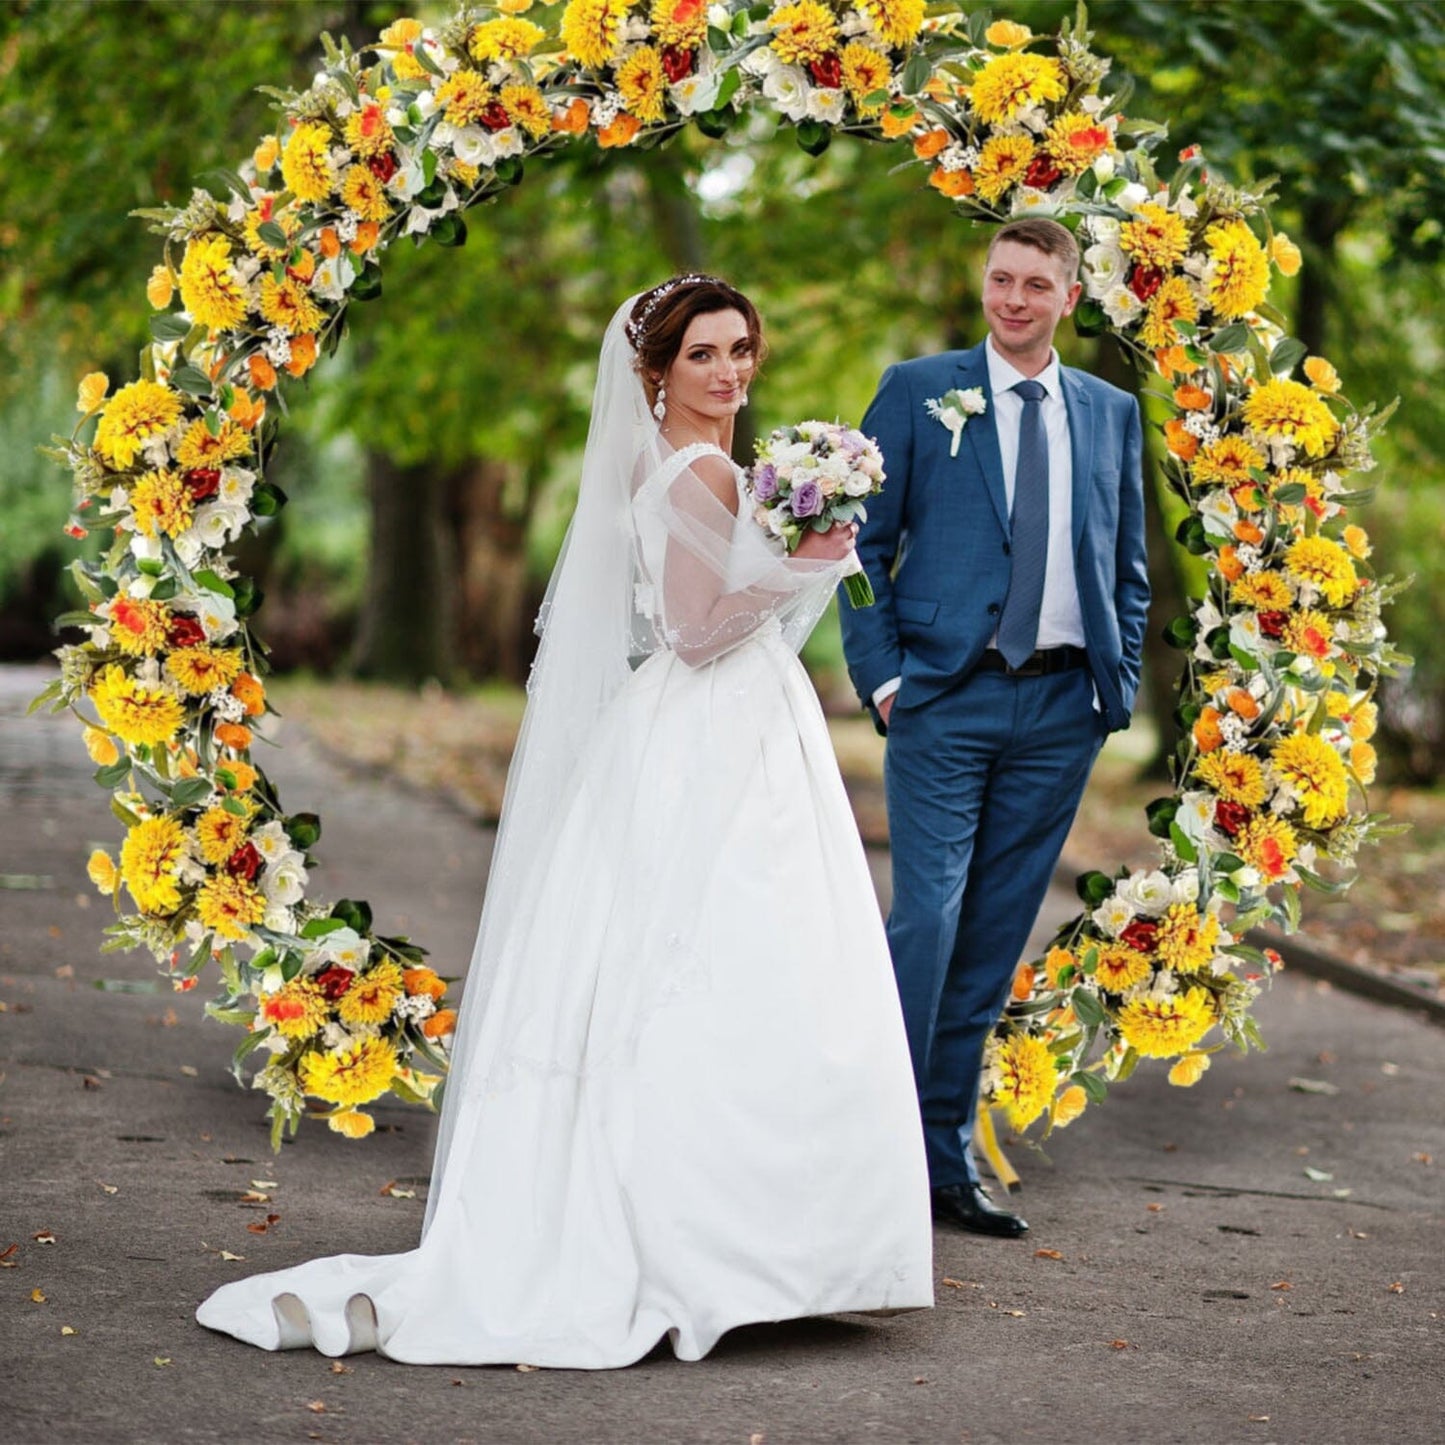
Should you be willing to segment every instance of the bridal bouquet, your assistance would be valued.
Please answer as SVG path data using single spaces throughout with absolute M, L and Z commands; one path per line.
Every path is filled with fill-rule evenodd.
M 776 429 L 757 447 L 757 461 L 748 474 L 748 492 L 754 504 L 754 518 L 771 535 L 781 539 L 789 552 L 796 550 L 806 530 L 825 532 L 836 524 L 866 521 L 865 498 L 879 492 L 885 479 L 882 457 L 875 440 L 840 424 L 814 420 Z M 843 581 L 852 607 L 872 606 L 876 598 L 861 563 L 854 554 Z

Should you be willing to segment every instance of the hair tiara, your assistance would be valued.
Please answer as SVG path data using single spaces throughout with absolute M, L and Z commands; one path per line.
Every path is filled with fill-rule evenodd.
M 717 277 L 701 273 L 690 273 L 672 279 L 653 289 L 649 295 L 638 318 L 628 320 L 625 324 L 625 334 L 635 350 L 639 348 L 646 332 L 649 321 L 656 307 L 671 293 L 684 286 L 704 283 L 723 284 Z

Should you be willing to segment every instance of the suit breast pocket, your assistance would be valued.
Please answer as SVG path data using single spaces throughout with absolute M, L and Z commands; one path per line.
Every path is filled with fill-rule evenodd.
M 940 604 L 935 600 L 916 599 L 895 595 L 894 600 L 895 613 L 899 621 L 918 626 L 931 626 L 936 618 Z

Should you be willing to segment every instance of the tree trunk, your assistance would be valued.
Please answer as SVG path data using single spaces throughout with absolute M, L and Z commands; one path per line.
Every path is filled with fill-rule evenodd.
M 1174 716 L 1181 665 L 1180 654 L 1164 641 L 1163 628 L 1169 620 L 1190 611 L 1181 574 L 1176 564 L 1176 544 L 1168 534 L 1160 497 L 1160 483 L 1153 460 L 1153 428 L 1144 426 L 1144 492 L 1146 523 L 1147 563 L 1152 599 L 1143 647 L 1141 698 L 1154 720 L 1158 739 L 1156 749 L 1141 771 L 1144 776 L 1168 778 L 1170 761 L 1179 738 Z M 1138 397 L 1140 392 L 1140 376 L 1120 346 L 1110 343 L 1099 346 L 1097 373 L 1104 379 Z
M 477 679 L 496 677 L 520 683 L 526 680 L 536 643 L 531 630 L 529 577 L 527 572 L 526 539 L 538 488 L 519 479 L 515 465 L 482 457 L 452 477 L 447 510 L 452 541 L 458 562 L 454 612 L 459 661 L 466 674 Z
M 352 664 L 357 675 L 416 685 L 429 679 L 451 680 L 455 665 L 455 556 L 444 513 L 451 480 L 432 463 L 403 467 L 379 452 L 370 452 L 367 461 L 367 481 L 371 515 L 370 563 Z

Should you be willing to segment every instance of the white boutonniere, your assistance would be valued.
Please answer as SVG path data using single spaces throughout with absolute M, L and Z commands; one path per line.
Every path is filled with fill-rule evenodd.
M 981 386 L 965 389 L 951 389 L 939 398 L 925 400 L 925 406 L 930 416 L 947 428 L 951 434 L 950 457 L 956 457 L 962 432 L 970 416 L 982 414 L 986 409 L 987 404 Z

